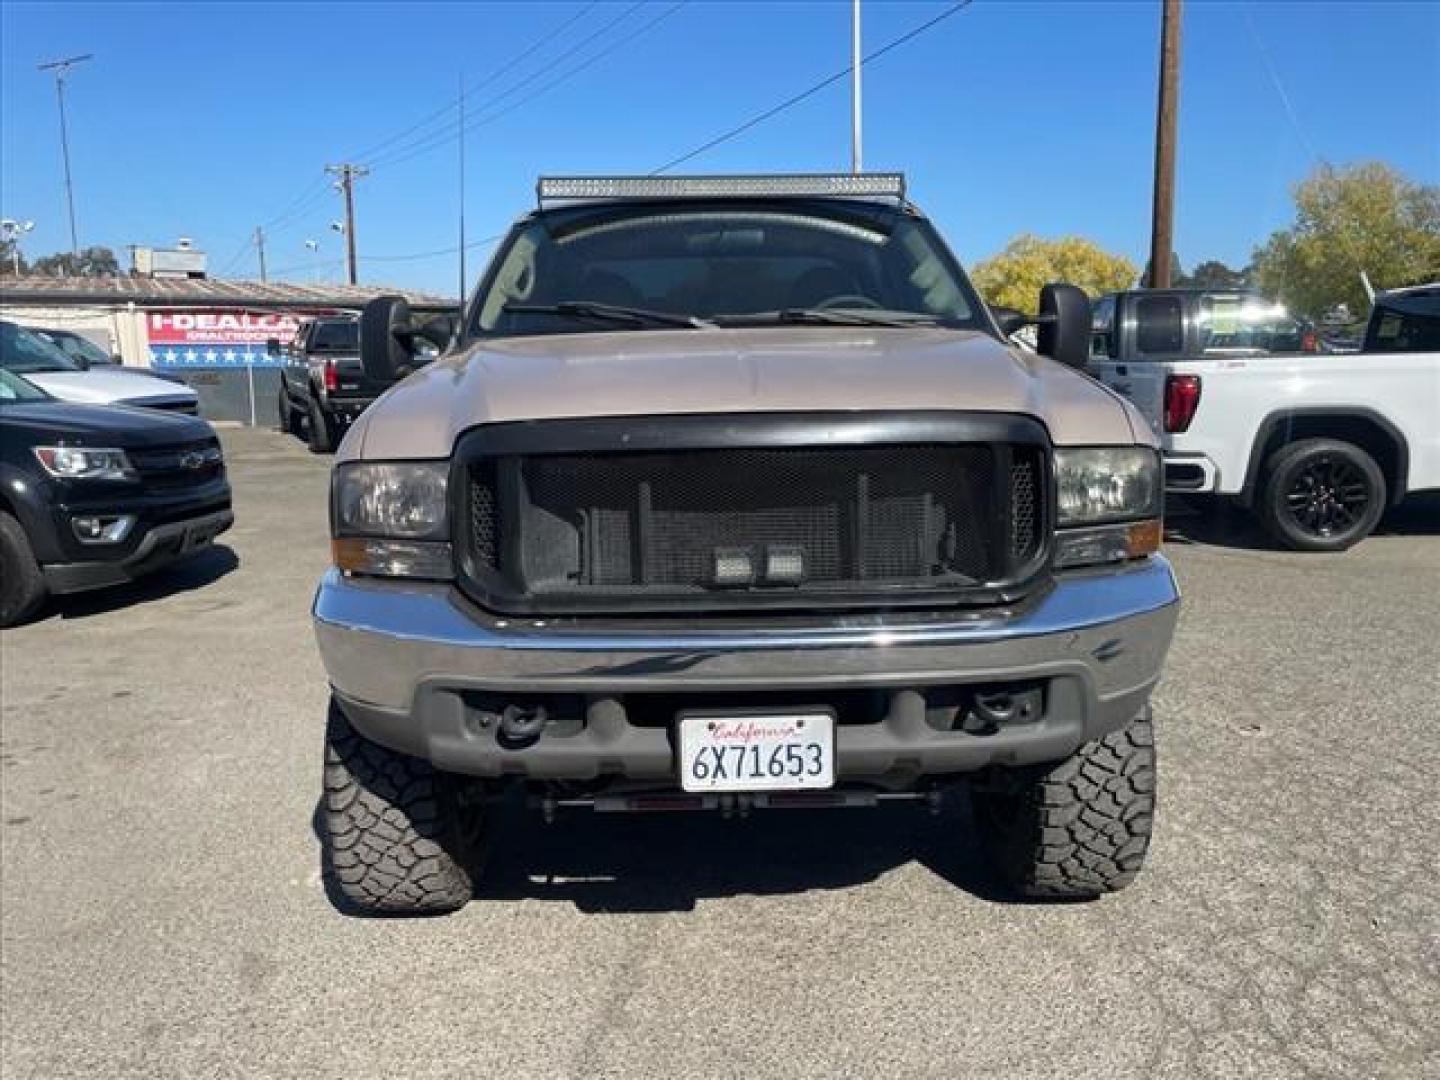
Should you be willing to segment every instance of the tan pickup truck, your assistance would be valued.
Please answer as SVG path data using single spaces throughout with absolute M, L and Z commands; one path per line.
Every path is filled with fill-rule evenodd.
M 966 790 L 1003 879 L 1028 896 L 1091 897 L 1126 886 L 1142 866 L 1156 801 L 1150 705 L 1179 610 L 1176 584 L 1159 548 L 1163 485 L 1156 436 L 1130 404 L 1083 373 L 1091 328 L 1089 300 L 1066 284 L 1041 291 L 1037 356 L 1007 343 L 1020 317 L 995 318 L 895 175 L 541 180 L 539 208 L 516 222 L 469 301 L 457 335 L 415 324 L 399 299 L 375 300 L 362 315 L 361 358 L 377 382 L 419 364 L 427 337 L 445 349 L 364 412 L 340 445 L 331 485 L 334 562 L 313 603 L 317 637 L 333 691 L 327 731 L 324 808 L 328 870 L 346 900 L 362 910 L 440 912 L 464 905 L 482 873 L 476 855 L 498 799 L 517 785 L 550 821 L 577 811 L 718 811 L 865 806 L 908 799 L 935 808 L 951 789 Z

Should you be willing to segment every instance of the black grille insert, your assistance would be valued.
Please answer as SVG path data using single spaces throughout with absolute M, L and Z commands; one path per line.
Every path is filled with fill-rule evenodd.
M 495 610 L 534 613 L 592 610 L 631 611 L 740 606 L 867 606 L 897 602 L 952 602 L 1033 576 L 1045 544 L 1045 447 L 1031 444 L 904 443 L 849 446 L 752 447 L 515 454 L 470 459 L 466 473 L 462 581 Z

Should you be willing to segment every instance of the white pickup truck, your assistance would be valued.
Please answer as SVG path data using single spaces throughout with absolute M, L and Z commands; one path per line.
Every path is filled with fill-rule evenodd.
M 1140 290 L 1107 295 L 1095 303 L 1090 373 L 1133 402 L 1162 437 L 1167 491 L 1226 497 L 1254 514 L 1274 539 L 1294 550 L 1339 551 L 1369 535 L 1385 511 L 1416 491 L 1440 488 L 1440 283 L 1384 293 L 1377 295 L 1362 353 L 1344 355 L 1302 352 L 1303 327 L 1272 303 L 1242 291 Z

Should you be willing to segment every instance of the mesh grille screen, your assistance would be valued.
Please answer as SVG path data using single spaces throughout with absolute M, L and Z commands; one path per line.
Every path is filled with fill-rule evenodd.
M 1037 551 L 1039 540 L 1039 512 L 1037 485 L 1037 463 L 1032 455 L 1016 455 L 1011 465 L 1011 552 L 1016 562 L 1023 562 Z
M 471 480 L 469 495 L 470 531 L 469 541 L 476 563 L 483 568 L 493 570 L 498 566 L 498 523 L 496 509 L 495 467 L 493 462 L 487 461 L 472 466 L 470 473 Z
M 1008 578 L 1044 546 L 1043 449 L 1025 445 L 905 444 L 831 448 L 741 449 L 548 455 L 480 460 L 470 466 L 468 547 L 472 565 L 499 595 L 562 599 L 739 594 L 774 599 L 785 594 L 838 595 L 901 588 L 948 589 Z M 720 573 L 721 563 L 747 568 L 736 580 Z M 997 485 L 996 469 L 1008 470 L 1008 485 Z

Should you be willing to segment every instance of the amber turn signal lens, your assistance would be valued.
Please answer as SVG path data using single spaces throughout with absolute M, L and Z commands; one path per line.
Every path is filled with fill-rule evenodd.
M 1129 557 L 1134 558 L 1151 554 L 1159 551 L 1163 532 L 1162 521 L 1158 518 L 1132 524 L 1127 531 L 1127 553 Z
M 443 542 L 427 542 L 381 538 L 332 538 L 332 554 L 335 565 L 344 572 L 377 576 L 445 580 L 453 578 L 453 562 L 450 544 Z
M 345 572 L 364 572 L 368 561 L 365 540 L 353 538 L 332 538 L 332 558 L 336 567 Z

